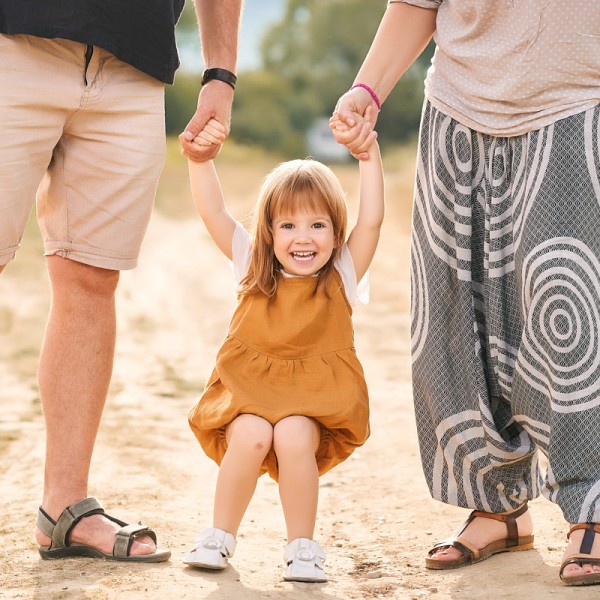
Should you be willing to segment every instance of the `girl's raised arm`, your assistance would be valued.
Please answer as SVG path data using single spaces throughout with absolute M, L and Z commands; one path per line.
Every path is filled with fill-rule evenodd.
M 189 160 L 188 164 L 192 194 L 195 205 L 209 233 L 219 248 L 228 258 L 232 260 L 232 241 L 236 226 L 236 221 L 226 208 L 220 182 L 213 161 L 197 162 Z M 219 142 L 221 132 L 224 137 L 224 129 L 216 120 L 211 120 L 195 140 L 196 144 L 203 145 Z
M 360 185 L 359 208 L 357 221 L 347 241 L 348 248 L 352 257 L 356 273 L 357 281 L 360 281 L 366 272 L 373 258 L 378 243 L 384 216 L 384 192 L 383 169 L 379 147 L 375 139 L 368 149 L 368 159 L 359 161 L 360 177 Z

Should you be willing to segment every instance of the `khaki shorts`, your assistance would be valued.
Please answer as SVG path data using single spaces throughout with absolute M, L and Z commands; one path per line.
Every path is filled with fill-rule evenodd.
M 96 46 L 86 69 L 86 45 L 65 40 L 53 40 L 29 36 L 0 34 L 0 110 L 2 131 L 0 137 L 0 265 L 7 264 L 15 255 L 35 199 L 45 255 L 57 255 L 94 266 L 116 270 L 132 268 L 136 265 L 140 247 L 150 216 L 157 183 L 164 161 L 165 143 L 164 88 L 161 82 L 124 63 Z

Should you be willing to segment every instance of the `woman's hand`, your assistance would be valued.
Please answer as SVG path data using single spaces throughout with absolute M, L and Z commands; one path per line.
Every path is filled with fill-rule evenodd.
M 377 138 L 377 134 L 373 129 L 377 117 L 377 113 L 372 104 L 372 99 L 364 105 L 360 101 L 360 95 L 352 93 L 361 88 L 351 90 L 341 97 L 330 120 L 329 125 L 337 142 L 346 146 L 353 156 L 359 160 L 365 160 L 369 158 L 368 150 Z

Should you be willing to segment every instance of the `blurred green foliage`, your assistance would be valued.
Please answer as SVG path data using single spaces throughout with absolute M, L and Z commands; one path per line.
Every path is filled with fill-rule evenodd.
M 360 0 L 288 0 L 282 20 L 267 30 L 261 45 L 262 67 L 258 70 L 240 72 L 236 90 L 231 137 L 238 142 L 261 146 L 292 156 L 305 153 L 305 133 L 317 117 L 329 117 L 340 95 L 349 88 L 369 48 L 386 6 L 385 2 L 367 2 Z M 382 145 L 405 140 L 416 134 L 423 98 L 423 80 L 433 52 L 433 43 L 426 50 L 399 82 L 386 101 L 378 120 L 379 141 Z M 175 85 L 167 90 L 167 132 L 177 134 L 183 130 L 194 110 L 199 88 L 199 75 L 179 72 Z M 193 15 L 188 12 L 183 23 L 184 28 L 194 26 Z

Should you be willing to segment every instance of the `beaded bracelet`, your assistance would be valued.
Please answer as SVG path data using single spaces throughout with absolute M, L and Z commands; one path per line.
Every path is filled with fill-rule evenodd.
M 364 89 L 369 93 L 376 105 L 379 111 L 380 109 L 381 111 L 381 103 L 377 95 L 371 87 L 365 84 L 361 83 L 355 83 L 351 88 L 351 90 L 359 87 Z

